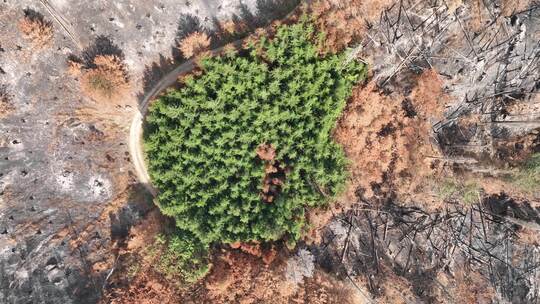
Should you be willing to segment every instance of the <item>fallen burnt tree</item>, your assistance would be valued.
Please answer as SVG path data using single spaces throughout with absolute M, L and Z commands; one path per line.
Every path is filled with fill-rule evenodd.
M 311 248 L 322 268 L 341 277 L 362 282 L 375 297 L 388 293 L 388 286 L 401 286 L 400 302 L 415 302 L 419 301 L 451 303 L 463 303 L 465 296 L 477 303 L 484 299 L 501 301 L 505 300 L 514 303 L 538 303 L 540 299 L 540 248 L 538 244 L 530 244 L 519 235 L 525 232 L 536 234 L 540 231 L 540 211 L 525 203 L 517 203 L 505 195 L 487 197 L 482 203 L 466 207 L 450 204 L 443 211 L 432 213 L 416 207 L 401 206 L 389 200 L 378 209 L 360 200 L 353 209 L 335 217 L 324 230 L 321 244 Z M 474 284 L 466 283 L 474 277 Z
M 455 99 L 447 108 L 445 118 L 433 124 L 434 137 L 449 161 L 463 163 L 464 157 L 478 167 L 487 166 L 486 157 L 493 161 L 503 161 L 498 147 L 500 143 L 527 135 L 540 127 L 540 104 L 537 93 L 540 83 L 540 42 L 539 29 L 540 5 L 533 1 L 463 1 L 444 1 L 440 0 L 418 1 L 400 0 L 382 12 L 378 23 L 373 24 L 358 48 L 360 54 L 373 63 L 373 70 L 377 83 L 381 90 L 389 94 L 396 92 L 407 96 L 414 84 L 415 75 L 425 70 L 435 70 L 444 81 L 446 92 Z
M 539 31 L 540 5 L 533 1 L 486 1 L 401 0 L 382 11 L 378 22 L 368 24 L 367 32 L 353 54 L 358 54 L 373 67 L 373 79 L 384 98 L 371 94 L 359 95 L 358 99 L 367 100 L 373 104 L 358 102 L 357 113 L 372 111 L 377 101 L 387 108 L 400 102 L 406 117 L 414 117 L 419 109 L 427 107 L 424 99 L 415 94 L 421 76 L 427 71 L 435 71 L 447 98 L 443 117 L 430 117 L 432 143 L 441 153 L 432 157 L 442 163 L 443 170 L 465 180 L 461 173 L 470 173 L 467 178 L 480 182 L 486 176 L 504 175 L 512 165 L 519 163 L 532 153 L 538 152 L 538 131 L 540 127 L 540 100 L 538 96 L 540 72 L 540 40 Z M 497 191 L 478 190 L 473 203 L 447 202 L 433 207 L 420 199 L 405 203 L 398 195 L 388 195 L 402 190 L 395 181 L 405 177 L 401 173 L 390 179 L 394 163 L 390 163 L 387 170 L 382 172 L 382 184 L 371 183 L 375 197 L 357 195 L 355 205 L 338 215 L 322 229 L 323 241 L 311 248 L 321 268 L 356 283 L 361 294 L 364 287 L 382 302 L 416 303 L 420 302 L 463 303 L 540 303 L 540 250 L 538 237 L 540 229 L 540 210 L 534 200 L 518 199 Z M 365 133 L 369 126 L 350 120 L 349 134 Z M 366 165 L 357 167 L 361 179 L 370 178 L 373 173 Z M 403 159 L 406 149 L 399 150 L 391 145 L 392 159 Z M 375 142 L 394 130 L 383 128 Z M 432 175 L 434 184 L 442 181 Z

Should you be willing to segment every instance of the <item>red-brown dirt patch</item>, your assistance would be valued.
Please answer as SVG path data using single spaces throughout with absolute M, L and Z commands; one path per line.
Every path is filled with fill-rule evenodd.
M 434 120 L 441 118 L 444 105 L 450 100 L 442 91 L 442 83 L 434 71 L 427 71 L 418 77 L 416 86 L 408 97 L 400 95 L 388 96 L 380 93 L 373 82 L 369 83 L 366 87 L 358 87 L 354 89 L 350 102 L 334 134 L 338 142 L 342 144 L 348 157 L 351 161 L 352 183 L 353 187 L 362 189 L 365 198 L 370 198 L 393 190 L 405 201 L 409 200 L 413 195 L 422 193 L 426 179 L 434 176 L 438 171 L 437 159 L 440 155 L 438 149 L 431 142 L 431 126 Z
M 382 10 L 394 2 L 391 0 L 378 0 L 374 1 L 358 0 L 347 0 L 343 1 L 329 0 L 320 0 L 314 2 L 311 6 L 310 11 L 310 15 L 312 15 L 319 30 L 326 34 L 321 46 L 323 53 L 329 52 L 334 53 L 338 52 L 359 39 L 364 35 L 370 25 L 374 23 L 379 17 Z

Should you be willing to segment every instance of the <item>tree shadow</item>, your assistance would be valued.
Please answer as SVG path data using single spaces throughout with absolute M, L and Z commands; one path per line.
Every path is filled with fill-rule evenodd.
M 288 14 L 294 10 L 303 0 L 257 0 L 257 8 L 260 16 L 264 17 L 267 23 L 269 23 L 274 20 L 284 18 Z
M 29 8 L 27 8 L 23 10 L 25 18 L 31 21 L 37 22 L 50 26 L 52 26 L 52 22 L 45 20 L 44 15 L 39 12 Z
M 146 95 L 150 92 L 156 83 L 176 67 L 187 60 L 182 54 L 179 49 L 178 46 L 181 41 L 193 33 L 198 32 L 205 32 L 209 33 L 209 31 L 203 27 L 200 19 L 196 16 L 189 14 L 181 14 L 178 22 L 176 34 L 173 45 L 171 47 L 171 57 L 167 57 L 162 54 L 159 55 L 159 59 L 151 64 L 146 66 L 143 75 L 143 91 L 137 94 L 139 110 L 141 110 L 143 105 L 142 104 Z
M 197 32 L 203 31 L 206 29 L 202 25 L 199 18 L 190 14 L 181 14 L 178 23 L 175 41 L 179 41 L 185 38 L 191 34 Z
M 140 221 L 147 214 L 157 206 L 153 204 L 153 196 L 142 183 L 136 183 L 130 187 L 128 199 L 126 204 L 120 208 L 115 213 L 111 212 L 109 214 L 110 224 L 111 222 L 110 231 L 111 239 L 124 242 L 129 233 L 130 229 Z
M 256 12 L 254 13 L 250 10 L 248 6 L 243 3 L 240 4 L 240 13 L 237 18 L 247 24 L 251 30 L 261 27 L 269 25 L 272 21 L 281 19 L 285 17 L 297 7 L 303 0 L 257 0 L 256 5 Z
M 102 55 L 110 55 L 115 56 L 122 60 L 125 58 L 123 51 L 115 44 L 113 42 L 109 37 L 103 35 L 99 35 L 95 40 L 93 44 L 83 50 L 82 55 L 82 61 L 86 66 L 91 67 L 95 67 L 94 61 L 94 57 Z
M 210 38 L 210 49 L 214 49 L 245 37 L 258 28 L 269 25 L 272 21 L 283 18 L 297 7 L 303 0 L 258 0 L 256 6 L 256 13 L 252 12 L 246 4 L 242 3 L 238 6 L 239 14 L 233 14 L 230 19 L 238 24 L 242 23 L 247 26 L 244 31 L 236 33 L 227 32 L 222 26 L 221 20 L 214 16 L 211 21 L 212 28 L 205 27 L 200 19 L 196 16 L 189 14 L 180 14 L 174 43 L 171 47 L 171 58 L 160 55 L 159 59 L 151 64 L 146 66 L 143 75 L 143 90 L 137 95 L 140 111 L 145 97 L 152 89 L 157 82 L 179 65 L 189 60 L 183 56 L 178 47 L 181 41 L 193 33 L 198 32 L 207 34 Z
M 11 94 L 9 93 L 8 86 L 4 84 L 0 84 L 0 106 L 2 102 L 9 102 L 11 98 Z
M 139 107 L 145 96 L 153 87 L 158 81 L 170 72 L 179 64 L 184 60 L 178 57 L 168 58 L 161 54 L 160 53 L 159 59 L 151 64 L 146 66 L 143 75 L 143 91 L 137 95 L 139 102 Z M 174 51 L 175 47 L 171 50 Z

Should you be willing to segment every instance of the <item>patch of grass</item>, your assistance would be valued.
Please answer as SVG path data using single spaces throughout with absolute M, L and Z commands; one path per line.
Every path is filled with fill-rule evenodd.
M 521 190 L 530 194 L 538 192 L 540 188 L 540 153 L 535 153 L 521 166 L 518 168 L 510 175 L 509 180 L 510 182 Z
M 454 179 L 449 178 L 444 180 L 439 184 L 438 184 L 436 188 L 439 198 L 446 201 L 450 199 L 457 193 L 458 193 L 459 189 L 458 185 Z
M 481 199 L 482 195 L 482 190 L 480 186 L 475 182 L 473 182 L 469 181 L 464 184 L 462 189 L 461 190 L 462 201 L 466 204 L 470 204 L 479 203 Z
M 92 66 L 85 68 L 79 65 L 82 74 L 80 79 L 83 92 L 94 100 L 107 102 L 125 95 L 129 87 L 128 84 L 127 73 L 121 59 L 114 55 L 98 55 L 93 60 Z M 78 66 L 74 63 L 70 63 L 69 68 L 73 70 Z M 71 74 L 75 74 L 72 70 Z
M 179 234 L 172 234 L 168 235 L 162 234 L 156 236 L 155 242 L 148 249 L 149 256 L 155 261 L 154 268 L 168 279 L 176 279 L 184 282 L 191 283 L 195 282 L 206 275 L 209 270 L 209 263 L 208 248 L 204 246 L 199 242 L 195 241 L 184 233 Z
M 445 201 L 454 200 L 470 205 L 470 204 L 479 203 L 482 196 L 482 190 L 479 184 L 473 181 L 468 180 L 466 181 L 459 181 L 455 178 L 448 178 L 439 183 L 436 190 L 440 198 Z
M 115 88 L 113 83 L 106 75 L 102 74 L 97 74 L 92 73 L 92 74 L 88 76 L 88 82 L 90 87 L 95 91 L 99 91 L 105 96 L 110 98 L 114 94 L 114 90 Z
M 141 265 L 139 264 L 134 264 L 130 265 L 127 271 L 129 272 L 127 274 L 129 279 L 132 279 L 138 274 L 141 269 Z

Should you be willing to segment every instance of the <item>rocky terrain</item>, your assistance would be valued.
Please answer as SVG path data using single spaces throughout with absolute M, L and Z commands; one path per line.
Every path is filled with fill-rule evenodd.
M 349 56 L 370 63 L 370 81 L 357 87 L 334 134 L 351 161 L 351 180 L 347 192 L 330 208 L 310 213 L 313 228 L 304 242 L 291 250 L 280 244 L 216 249 L 211 273 L 204 281 L 189 287 L 176 285 L 153 268 L 146 248 L 167 220 L 160 217 L 153 206 L 149 184 L 134 167 L 128 139 L 133 120 L 169 73 L 186 61 L 175 46 L 195 25 L 216 31 L 216 20 L 242 19 L 250 30 L 287 15 L 297 3 L 284 1 L 195 0 L 191 1 L 65 1 L 61 0 L 21 1 L 0 1 L 0 303 L 316 303 L 540 303 L 540 191 L 525 192 L 503 178 L 518 168 L 531 154 L 539 152 L 540 4 L 534 1 L 474 0 L 314 1 L 310 11 L 321 29 L 328 29 L 327 50 L 349 43 Z M 97 102 L 83 93 L 77 76 L 69 72 L 69 59 L 74 56 L 87 61 L 104 54 L 119 56 L 127 67 L 130 91 L 112 103 Z M 37 14 L 52 26 L 52 36 L 42 41 L 24 33 L 20 22 L 29 14 Z M 471 195 L 442 195 L 440 185 L 455 185 L 457 181 L 471 181 Z M 225 42 L 213 39 L 211 49 Z M 46 29 L 37 37 L 49 37 Z

